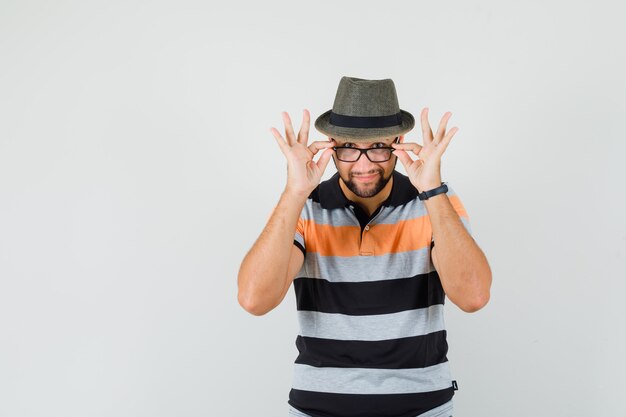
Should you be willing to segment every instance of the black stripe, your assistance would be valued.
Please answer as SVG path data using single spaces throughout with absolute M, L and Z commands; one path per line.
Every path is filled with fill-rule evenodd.
M 421 274 L 410 278 L 406 278 L 360 282 L 330 282 L 324 279 L 303 277 L 294 279 L 294 287 L 297 304 L 297 310 L 303 310 L 354 315 L 365 315 L 386 314 L 427 307 L 438 304 L 444 304 L 445 295 L 437 271 L 433 271 L 427 274 Z
M 341 127 L 360 128 L 381 128 L 402 125 L 402 116 L 401 112 L 392 115 L 382 116 L 351 116 L 338 114 L 331 111 L 329 118 L 330 124 Z
M 451 400 L 454 394 L 453 386 L 442 390 L 423 393 L 367 395 L 363 394 L 338 394 L 291 389 L 288 403 L 295 408 L 314 417 L 414 417 L 439 406 Z
M 300 353 L 294 363 L 310 365 L 317 367 L 367 368 L 390 369 L 423 368 L 436 365 L 447 361 L 447 350 L 446 331 L 442 330 L 425 335 L 387 340 L 373 341 L 339 340 L 297 336 L 296 345 Z

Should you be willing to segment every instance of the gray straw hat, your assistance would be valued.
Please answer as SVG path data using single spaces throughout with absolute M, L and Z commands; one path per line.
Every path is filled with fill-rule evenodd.
M 391 79 L 375 80 L 369 80 L 343 76 L 340 81 L 332 109 L 319 116 L 315 122 L 316 129 L 327 136 L 358 141 L 364 141 L 382 137 L 399 136 L 411 130 L 415 124 L 415 118 L 408 112 L 400 109 L 394 83 Z

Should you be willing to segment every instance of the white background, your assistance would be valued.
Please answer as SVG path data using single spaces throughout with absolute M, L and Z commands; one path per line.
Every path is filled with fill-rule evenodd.
M 482 310 L 469 315 L 446 303 L 451 367 L 461 389 L 455 395 L 456 416 L 626 416 L 623 400 L 626 339 L 623 328 L 626 234 L 623 154 L 626 87 L 626 4 L 622 1 L 318 1 L 314 2 L 106 1 L 1 1 L 0 13 L 0 416 L 286 416 L 297 330 L 293 289 L 278 308 L 258 318 L 238 306 L 236 280 L 239 263 L 262 229 L 285 184 L 286 164 L 268 128 L 281 126 L 280 111 L 289 111 L 298 127 L 303 107 L 315 118 L 331 107 L 340 76 L 395 80 L 401 107 L 417 116 L 428 105 L 435 126 L 445 111 L 453 112 L 450 125 L 460 127 L 443 158 L 442 177 L 457 191 L 469 213 L 475 238 L 488 257 L 493 273 L 492 301 Z M 406 139 L 421 143 L 419 126 Z M 311 139 L 325 139 L 315 131 Z

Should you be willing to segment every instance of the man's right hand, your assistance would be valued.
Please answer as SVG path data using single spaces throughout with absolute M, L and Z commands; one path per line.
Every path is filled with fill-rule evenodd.
M 303 119 L 301 127 L 297 137 L 295 136 L 291 120 L 287 112 L 282 113 L 285 130 L 286 141 L 277 129 L 273 127 L 270 129 L 287 161 L 288 165 L 288 175 L 286 188 L 286 192 L 306 197 L 317 187 L 326 168 L 333 152 L 332 147 L 336 145 L 333 140 L 327 141 L 316 141 L 307 146 L 310 123 L 310 115 L 306 108 L 303 112 Z M 322 149 L 326 149 L 321 155 L 317 162 L 313 162 L 313 157 Z

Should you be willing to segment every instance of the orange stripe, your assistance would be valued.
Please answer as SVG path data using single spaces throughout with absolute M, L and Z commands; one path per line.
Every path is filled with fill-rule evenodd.
M 391 253 L 411 251 L 421 249 L 429 246 L 431 241 L 432 231 L 430 220 L 427 215 L 416 218 L 399 222 L 395 224 L 377 224 L 371 227 L 370 230 L 365 232 L 363 236 L 363 241 L 361 245 L 361 252 L 379 255 Z
M 429 216 L 425 215 L 414 219 L 406 220 L 393 224 L 376 224 L 363 233 L 363 237 L 361 242 L 361 230 L 359 226 L 334 226 L 327 224 L 318 224 L 311 220 L 301 220 L 306 243 L 306 251 L 318 253 L 323 256 L 341 256 L 345 257 L 381 255 L 392 253 L 418 250 L 430 246 L 432 235 L 432 228 Z M 461 216 L 468 217 L 465 209 L 457 195 L 448 198 L 456 212 Z
M 310 220 L 304 220 L 303 225 L 307 252 L 316 252 L 324 256 L 359 256 L 360 226 L 333 226 L 326 224 L 317 224 Z
M 376 224 L 363 233 L 363 238 L 361 243 L 361 230 L 359 226 L 333 226 L 326 224 L 317 224 L 312 221 L 304 221 L 304 232 L 307 252 L 316 252 L 323 256 L 338 256 L 349 257 L 363 255 L 381 255 L 387 253 L 410 251 L 420 249 L 430 245 L 432 233 L 431 224 L 427 215 L 417 218 L 392 224 Z

